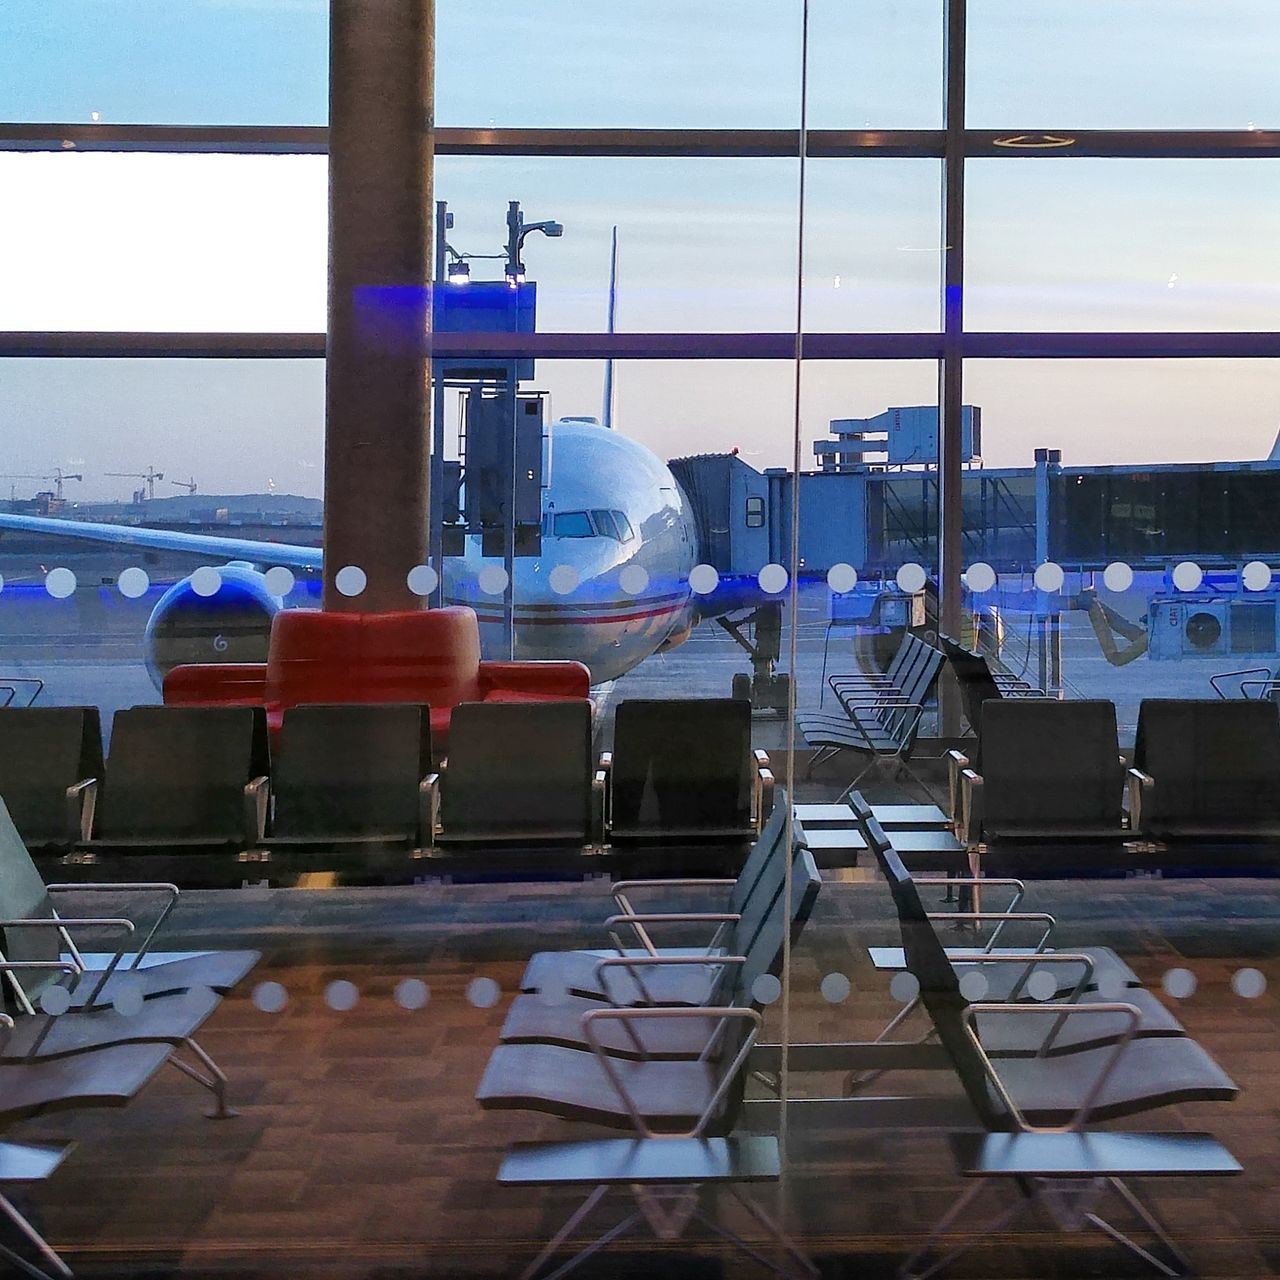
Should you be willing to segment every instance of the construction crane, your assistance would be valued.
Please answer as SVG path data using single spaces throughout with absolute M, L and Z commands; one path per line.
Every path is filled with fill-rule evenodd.
M 154 470 L 150 465 L 145 473 L 104 473 L 112 477 L 140 479 L 147 484 L 146 494 L 147 500 L 153 500 L 155 496 L 155 483 L 164 479 L 164 473 Z M 134 495 L 136 500 L 141 501 L 142 490 L 137 490 Z
M 188 480 L 171 480 L 170 483 L 176 487 L 184 488 L 188 494 L 194 494 L 197 490 L 197 484 L 193 477 Z
M 64 473 L 60 467 L 55 467 L 54 473 L 49 475 L 21 474 L 14 473 L 6 474 L 2 478 L 17 479 L 27 479 L 54 483 L 54 498 L 60 502 L 63 498 L 63 483 L 70 480 L 83 481 L 83 475 L 78 473 Z

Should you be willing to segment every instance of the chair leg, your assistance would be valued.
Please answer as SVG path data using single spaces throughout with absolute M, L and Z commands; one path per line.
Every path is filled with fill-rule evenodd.
M 206 1114 L 210 1119 L 226 1119 L 236 1117 L 240 1113 L 227 1105 L 227 1077 L 208 1053 L 194 1039 L 187 1037 L 182 1045 L 197 1058 L 203 1070 L 181 1060 L 175 1052 L 168 1060 L 169 1064 L 212 1092 L 215 1100 L 214 1109 Z
M 50 1274 L 68 1280 L 74 1276 L 72 1270 L 52 1248 L 26 1218 L 22 1215 L 8 1198 L 0 1194 L 0 1210 L 31 1243 L 45 1260 L 51 1270 L 44 1271 L 5 1246 L 0 1246 L 0 1255 L 22 1271 L 38 1280 L 50 1280 Z
M 609 1187 L 603 1184 L 596 1187 L 570 1216 L 545 1247 L 521 1274 L 520 1280 L 531 1280 L 569 1237 L 594 1210 L 607 1194 Z M 577 1266 L 583 1255 L 577 1253 L 571 1261 L 571 1265 Z M 554 1274 L 559 1275 L 566 1273 L 563 1267 Z
M 985 1187 L 983 1180 L 979 1179 L 970 1188 L 960 1195 L 933 1227 L 923 1244 L 900 1265 L 897 1272 L 898 1280 L 924 1280 L 939 1273 L 953 1261 L 969 1250 L 980 1239 L 1009 1225 L 1026 1211 L 1034 1198 L 1028 1193 L 1023 1191 L 1021 1198 L 1008 1208 L 999 1213 L 979 1230 L 972 1231 L 969 1237 L 921 1271 L 916 1269 L 932 1250 L 937 1242 L 969 1207 Z
M 1165 1275 L 1171 1277 L 1185 1276 L 1191 1272 L 1190 1259 L 1176 1246 L 1163 1222 L 1158 1218 L 1154 1211 L 1143 1204 L 1132 1190 L 1120 1178 L 1112 1177 L 1106 1180 L 1132 1211 L 1144 1224 L 1174 1259 L 1174 1267 L 1168 1264 L 1098 1215 L 1091 1213 L 1086 1215 L 1087 1221 Z
M 814 1264 L 787 1235 L 778 1222 L 774 1219 L 756 1202 L 734 1187 L 730 1187 L 730 1194 L 796 1264 L 805 1280 L 813 1280 L 821 1274 Z M 763 1257 L 745 1242 L 722 1226 L 699 1214 L 699 1218 L 714 1230 L 737 1244 L 739 1248 L 781 1276 L 791 1277 L 795 1274 Z

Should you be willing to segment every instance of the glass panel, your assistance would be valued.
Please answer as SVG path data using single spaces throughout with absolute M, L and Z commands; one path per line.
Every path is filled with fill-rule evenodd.
M 941 217 L 940 163 L 931 160 L 893 159 L 860 160 L 824 159 L 808 162 L 806 182 L 806 264 L 805 327 L 807 331 L 864 332 L 872 331 L 901 332 L 938 330 L 939 324 Z
M 1280 314 L 1280 243 L 1276 238 L 1274 209 L 1280 197 L 1280 162 L 1272 160 L 1136 161 L 1072 159 L 1015 162 L 996 160 L 969 161 L 966 194 L 967 325 L 972 329 L 1139 330 L 1268 330 Z
M 1192 2 L 1160 0 L 1043 0 L 1030 8 L 1017 0 L 978 0 L 969 6 L 967 123 L 974 128 L 1029 127 L 1242 129 L 1280 125 L 1273 70 L 1280 59 L 1280 14 L 1269 0 L 1229 0 L 1209 6 Z
M 0 154 L 0 182 L 25 196 L 0 210 L 0 269 L 7 283 L 0 305 L 0 327 L 18 329 L 319 331 L 325 326 L 326 164 L 320 157 Z M 787 330 L 793 323 L 795 161 L 787 160 L 471 160 L 447 157 L 438 162 L 436 191 L 456 215 L 449 243 L 462 254 L 475 255 L 473 279 L 502 278 L 502 263 L 482 260 L 499 254 L 506 240 L 505 205 L 517 193 L 529 219 L 554 218 L 565 225 L 564 237 L 553 243 L 533 235 L 525 244 L 525 260 L 539 287 L 539 329 L 585 333 L 602 329 L 606 315 L 611 228 L 618 226 L 620 265 L 618 327 L 627 330 Z
M 982 408 L 985 467 L 967 477 L 973 492 L 966 506 L 966 561 L 984 561 L 999 573 L 998 589 L 973 593 L 974 608 L 999 617 L 1005 661 L 1040 687 L 1062 688 L 1069 697 L 1109 698 L 1116 703 L 1122 733 L 1131 739 L 1143 697 L 1215 697 L 1209 678 L 1233 669 L 1276 665 L 1275 591 L 1250 589 L 1242 571 L 1251 561 L 1280 565 L 1280 526 L 1274 516 L 1280 496 L 1280 463 L 1274 460 L 1280 371 L 1273 361 L 969 361 L 965 395 Z M 1033 573 L 1042 558 L 1066 571 L 1062 587 L 1037 593 Z M 1039 491 L 1034 454 L 1044 458 Z M 1239 678 L 1227 682 L 1231 696 L 1239 696 Z
M 855 129 L 870 128 L 925 129 L 942 127 L 943 29 L 942 4 L 934 0 L 810 0 L 809 126 L 821 129 Z
M 656 0 L 641 7 L 580 5 L 516 6 L 505 0 L 441 0 L 437 7 L 437 122 L 443 125 L 517 127 L 624 127 L 795 128 L 798 110 L 799 32 L 793 5 L 763 0 Z
M 135 124 L 238 124 L 323 125 L 327 122 L 328 4 L 323 0 L 130 0 L 43 0 L 0 7 L 0 121 Z

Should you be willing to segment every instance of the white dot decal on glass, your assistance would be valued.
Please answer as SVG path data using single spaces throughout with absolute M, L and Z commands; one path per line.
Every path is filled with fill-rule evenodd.
M 273 595 L 280 597 L 287 596 L 293 589 L 295 585 L 295 576 L 289 568 L 284 566 L 275 566 L 267 570 L 264 576 L 266 588 Z
M 834 972 L 823 977 L 820 986 L 820 992 L 824 1000 L 831 1004 L 839 1004 L 848 999 L 852 989 L 852 984 L 848 976 L 842 973 Z
M 430 999 L 430 989 L 424 981 L 414 978 L 410 978 L 399 981 L 394 990 L 394 1001 L 400 1007 L 408 1011 L 415 1011 L 424 1008 Z
M 1126 563 L 1117 561 L 1107 565 L 1103 573 L 1103 583 L 1107 590 L 1118 593 L 1124 592 L 1130 589 L 1134 580 L 1134 574 L 1132 568 Z
M 917 998 L 920 988 L 918 979 L 908 971 L 901 971 L 894 975 L 890 983 L 890 993 L 894 999 L 903 1004 L 909 1003 Z
M 717 588 L 719 581 L 719 574 L 713 566 L 705 564 L 699 564 L 691 570 L 688 580 L 691 591 L 696 594 L 703 595 L 711 594 Z
M 1118 1001 L 1123 999 L 1127 989 L 1127 985 L 1123 973 L 1111 971 L 1103 973 L 1096 978 L 1095 986 L 1099 997 L 1105 1001 Z
M 256 985 L 251 994 L 252 1003 L 261 1011 L 267 1013 L 276 1013 L 282 1011 L 288 1003 L 288 993 L 283 985 L 274 981 L 265 981 Z
M 650 579 L 648 572 L 641 566 L 637 564 L 629 564 L 622 569 L 619 575 L 619 585 L 624 592 L 630 595 L 638 595 L 647 589 Z
M 927 581 L 927 575 L 924 567 L 916 563 L 908 563 L 900 567 L 896 575 L 896 582 L 899 589 L 907 593 L 914 593 L 922 589 Z
M 508 584 L 508 576 L 506 570 L 500 566 L 493 565 L 482 568 L 478 575 L 478 584 L 480 591 L 484 594 L 492 596 L 501 596 L 505 591 Z
M 1272 570 L 1266 563 L 1259 561 L 1251 561 L 1244 566 L 1241 572 L 1241 582 L 1246 590 L 1255 592 L 1266 590 L 1272 583 Z
M 144 996 L 141 982 L 136 980 L 122 981 L 129 975 L 123 975 L 113 991 L 112 1006 L 115 1012 L 123 1018 L 132 1018 L 137 1016 L 143 1008 Z
M 1203 579 L 1203 573 L 1199 565 L 1190 561 L 1184 561 L 1175 566 L 1172 575 L 1173 586 L 1180 592 L 1191 592 L 1196 590 L 1201 586 Z
M 959 981 L 960 994 L 968 1001 L 975 1002 L 983 1000 L 989 992 L 989 984 L 986 976 L 981 970 L 972 969 L 962 975 Z
M 758 580 L 761 590 L 768 594 L 778 594 L 786 589 L 789 578 L 787 571 L 784 566 L 774 563 L 763 566 L 758 575 Z
M 429 565 L 421 564 L 413 567 L 406 576 L 406 584 L 412 593 L 421 598 L 431 595 L 439 586 L 438 573 Z
M 1034 584 L 1038 590 L 1050 593 L 1056 593 L 1062 589 L 1065 579 L 1065 574 L 1061 566 L 1053 562 L 1047 562 L 1037 567 L 1034 574 Z
M 48 594 L 52 597 L 58 599 L 65 599 L 72 595 L 76 589 L 77 582 L 75 574 L 69 569 L 60 567 L 52 570 L 47 574 L 45 581 L 45 587 Z
M 568 595 L 574 591 L 579 584 L 579 575 L 576 569 L 568 565 L 557 565 L 550 572 L 548 576 L 548 582 L 553 592 L 563 596 Z
M 1194 974 L 1187 968 L 1172 968 L 1165 973 L 1162 980 L 1162 985 L 1165 992 L 1172 999 L 1182 1000 L 1190 998 L 1195 992 L 1197 985 L 1197 981 Z
M 1026 984 L 1026 992 L 1033 999 L 1039 1001 L 1047 1001 L 1053 999 L 1057 993 L 1058 985 L 1055 976 L 1046 968 L 1039 968 L 1032 973 Z
M 117 588 L 122 596 L 129 599 L 137 599 L 143 596 L 148 589 L 150 584 L 148 575 L 142 568 L 134 566 L 124 569 L 120 574 L 117 580 Z
M 327 1006 L 334 1011 L 345 1012 L 355 1007 L 359 999 L 359 991 L 355 984 L 346 980 L 335 980 L 327 985 L 324 992 L 324 999 Z
M 762 974 L 756 978 L 752 985 L 751 990 L 752 1000 L 762 1005 L 771 1005 L 779 999 L 782 993 L 782 985 L 779 979 L 771 974 Z
M 335 589 L 345 597 L 356 597 L 363 593 L 367 585 L 367 576 L 364 570 L 354 565 L 347 565 L 339 569 L 334 578 Z
M 67 1012 L 71 1005 L 71 993 L 67 988 L 55 985 L 48 988 L 40 995 L 39 1006 L 42 1012 L 50 1016 L 58 1016 Z
M 1233 973 L 1231 980 L 1231 986 L 1235 995 L 1246 999 L 1256 999 L 1264 993 L 1267 985 L 1265 976 L 1257 968 L 1241 968 Z
M 968 570 L 964 576 L 968 587 L 972 592 L 983 593 L 991 590 L 996 586 L 997 576 L 993 567 L 985 562 L 975 562 Z
M 470 982 L 466 989 L 466 999 L 472 1006 L 482 1009 L 488 1009 L 497 1004 L 501 994 L 499 985 L 494 979 L 487 977 L 477 977 Z
M 218 569 L 210 566 L 204 566 L 197 569 L 191 576 L 190 583 L 192 591 L 199 597 L 208 598 L 217 594 L 222 587 L 222 576 Z
M 831 591 L 838 593 L 845 593 L 854 589 L 858 580 L 857 572 L 849 563 L 841 562 L 831 567 L 827 575 L 827 582 Z

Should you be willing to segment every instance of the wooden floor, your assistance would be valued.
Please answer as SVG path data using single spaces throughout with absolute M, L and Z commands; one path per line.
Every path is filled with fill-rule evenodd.
M 598 925 L 610 908 L 605 884 L 196 892 L 184 894 L 168 945 L 260 946 L 266 959 L 240 992 L 225 1001 L 200 1038 L 231 1075 L 238 1119 L 208 1121 L 204 1093 L 171 1070 L 122 1111 L 65 1113 L 14 1127 L 12 1136 L 75 1138 L 78 1146 L 59 1174 L 24 1200 L 80 1275 L 369 1277 L 514 1276 L 573 1208 L 573 1195 L 503 1190 L 493 1180 L 504 1148 L 513 1140 L 574 1132 L 550 1117 L 479 1111 L 472 1095 L 527 956 L 536 949 L 604 943 Z M 1246 1166 L 1242 1179 L 1153 1187 L 1158 1204 L 1205 1277 L 1268 1276 L 1280 1271 L 1280 895 L 1276 882 L 1136 881 L 1038 886 L 1032 903 L 1059 915 L 1063 944 L 1115 945 L 1151 985 L 1173 967 L 1191 968 L 1199 987 L 1178 1014 L 1244 1089 L 1235 1103 L 1172 1109 L 1155 1117 L 1163 1128 L 1207 1128 L 1221 1137 Z M 792 1126 L 782 1201 L 787 1223 L 828 1277 L 886 1278 L 961 1188 L 941 1136 L 813 1134 Z M 865 957 L 865 945 L 896 941 L 882 884 L 828 882 L 794 960 L 790 1022 L 796 1039 L 847 1038 L 873 1034 L 897 1006 Z M 1147 1275 L 1101 1236 L 1065 1235 L 1036 1223 L 955 1263 L 956 1278 Z M 584 1267 L 584 1276 L 752 1276 L 766 1273 L 704 1241 L 658 1247 L 640 1240 Z M 1233 995 L 1230 976 L 1244 965 L 1259 967 L 1271 986 L 1256 1000 Z M 282 1012 L 262 1013 L 249 996 L 262 980 L 283 983 L 289 1000 Z M 430 1002 L 413 1012 L 396 1005 L 395 985 L 406 977 L 429 983 Z M 360 1001 L 346 1013 L 327 1007 L 324 991 L 336 979 L 356 984 Z M 824 1002 L 818 984 L 830 972 L 848 975 L 854 991 L 840 1006 Z M 476 977 L 493 978 L 503 993 L 497 1005 L 478 1009 L 467 998 Z M 766 1032 L 781 1033 L 781 1008 L 772 1006 Z M 751 1225 L 726 1207 L 725 1221 L 751 1234 Z M 765 1186 L 756 1193 L 775 1208 L 779 1191 Z

